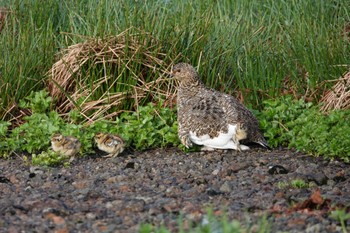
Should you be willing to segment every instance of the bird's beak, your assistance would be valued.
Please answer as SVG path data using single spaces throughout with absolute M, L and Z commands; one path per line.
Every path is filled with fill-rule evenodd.
M 175 69 L 172 67 L 170 73 L 169 74 L 170 78 L 175 78 L 175 74 L 179 72 L 179 70 L 177 69 L 173 70 Z
M 174 73 L 172 68 L 171 71 L 168 73 L 170 78 L 174 78 Z

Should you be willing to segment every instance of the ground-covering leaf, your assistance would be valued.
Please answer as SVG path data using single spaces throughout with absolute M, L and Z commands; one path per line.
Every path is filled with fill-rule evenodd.
M 257 115 L 260 121 L 261 127 L 264 131 L 269 143 L 272 147 L 283 146 L 287 146 L 308 153 L 319 156 L 320 155 L 330 159 L 339 158 L 349 162 L 350 154 L 350 138 L 347 133 L 350 132 L 350 110 L 338 110 L 332 111 L 327 114 L 320 113 L 319 106 L 309 103 L 301 99 L 297 101 L 290 96 L 285 96 L 280 98 L 272 100 L 264 101 L 263 111 L 259 112 Z

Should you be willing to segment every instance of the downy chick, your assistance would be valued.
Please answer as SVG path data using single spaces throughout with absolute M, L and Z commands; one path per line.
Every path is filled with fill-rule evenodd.
M 72 158 L 70 159 L 73 159 L 76 154 L 80 151 L 81 145 L 81 144 L 77 138 L 70 136 L 64 136 L 61 134 L 57 134 L 59 133 L 55 134 L 51 137 L 51 143 L 53 151 Z
M 125 143 L 123 139 L 119 135 L 115 135 L 106 133 L 98 132 L 100 133 L 95 134 L 94 139 L 96 143 L 98 148 L 102 151 L 106 152 L 109 154 L 107 156 L 103 156 L 108 158 L 111 157 L 115 157 L 124 151 L 125 147 Z

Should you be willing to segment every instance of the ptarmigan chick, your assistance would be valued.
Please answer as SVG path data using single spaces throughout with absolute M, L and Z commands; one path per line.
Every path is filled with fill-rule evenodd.
M 94 138 L 98 148 L 103 151 L 108 153 L 108 155 L 107 156 L 103 156 L 108 158 L 111 157 L 115 157 L 119 154 L 123 152 L 125 148 L 125 143 L 123 139 L 118 135 L 114 135 L 106 133 L 100 133 L 102 132 L 95 134 Z
M 53 151 L 72 158 L 70 159 L 73 159 L 76 154 L 80 151 L 81 145 L 81 144 L 77 138 L 70 136 L 64 136 L 61 134 L 54 134 L 51 138 L 51 143 Z
M 172 75 L 179 83 L 177 97 L 178 123 L 178 134 L 181 141 L 187 148 L 193 144 L 203 145 L 202 150 L 224 149 L 249 150 L 248 146 L 240 144 L 241 140 L 245 139 L 249 141 L 257 143 L 267 148 L 269 148 L 267 143 L 259 129 L 259 124 L 252 112 L 248 110 L 245 106 L 232 96 L 206 87 L 200 79 L 198 72 L 190 64 L 184 63 L 179 63 L 174 66 L 172 70 Z

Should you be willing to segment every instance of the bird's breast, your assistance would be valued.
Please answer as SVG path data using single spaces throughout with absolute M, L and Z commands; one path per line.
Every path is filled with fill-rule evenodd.
M 189 136 L 191 141 L 196 144 L 199 145 L 203 145 L 213 147 L 217 147 L 215 148 L 221 147 L 225 145 L 229 142 L 232 141 L 233 137 L 235 137 L 237 127 L 236 125 L 232 125 L 230 124 L 227 131 L 225 132 L 221 131 L 217 133 L 217 136 L 211 138 L 209 134 L 204 134 L 200 135 L 195 131 L 197 130 L 191 131 L 189 132 Z

